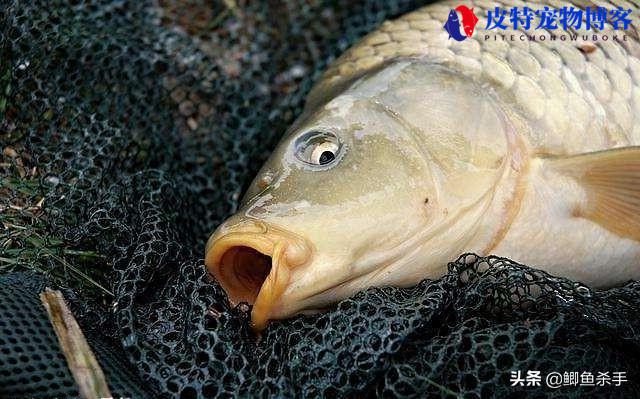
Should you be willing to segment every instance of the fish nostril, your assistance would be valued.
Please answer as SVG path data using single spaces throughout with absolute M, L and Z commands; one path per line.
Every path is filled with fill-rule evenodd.
M 274 179 L 273 173 L 269 172 L 265 172 L 261 178 L 260 177 L 257 184 L 260 190 L 261 189 L 262 190 L 266 188 L 273 182 L 273 177 Z
M 219 269 L 220 283 L 227 294 L 232 303 L 246 302 L 250 304 L 254 304 L 262 286 L 271 271 L 272 263 L 271 257 L 260 252 L 250 247 L 244 246 L 235 246 L 228 249 L 221 257 Z

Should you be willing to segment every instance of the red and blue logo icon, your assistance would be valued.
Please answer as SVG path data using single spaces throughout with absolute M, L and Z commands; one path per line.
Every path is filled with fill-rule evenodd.
M 449 38 L 452 38 L 457 41 L 461 42 L 472 36 L 478 20 L 477 16 L 473 13 L 473 8 L 469 8 L 466 6 L 462 5 L 450 10 L 448 18 L 444 26 L 445 31 L 449 34 Z

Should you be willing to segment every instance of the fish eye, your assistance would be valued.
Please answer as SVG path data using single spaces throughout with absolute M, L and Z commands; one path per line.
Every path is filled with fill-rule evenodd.
M 328 132 L 311 131 L 300 136 L 296 141 L 296 148 L 295 153 L 297 158 L 301 161 L 307 164 L 319 166 L 327 166 L 336 162 L 341 154 L 342 145 L 335 134 Z

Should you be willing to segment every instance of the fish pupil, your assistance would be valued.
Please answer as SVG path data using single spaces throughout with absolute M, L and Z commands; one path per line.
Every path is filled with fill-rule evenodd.
M 325 151 L 320 155 L 319 160 L 320 165 L 324 165 L 329 163 L 335 159 L 335 155 L 333 152 L 329 151 Z

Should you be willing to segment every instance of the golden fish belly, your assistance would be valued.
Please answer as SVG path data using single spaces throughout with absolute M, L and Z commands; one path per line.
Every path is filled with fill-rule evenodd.
M 491 253 L 506 257 L 547 271 L 552 274 L 567 277 L 595 287 L 609 287 L 640 277 L 640 242 L 629 237 L 622 237 L 601 224 L 596 223 L 578 214 L 579 210 L 587 202 L 587 193 L 578 181 L 550 170 L 546 170 L 540 160 L 534 160 L 518 206 L 518 212 L 511 222 L 503 238 L 491 249 Z

